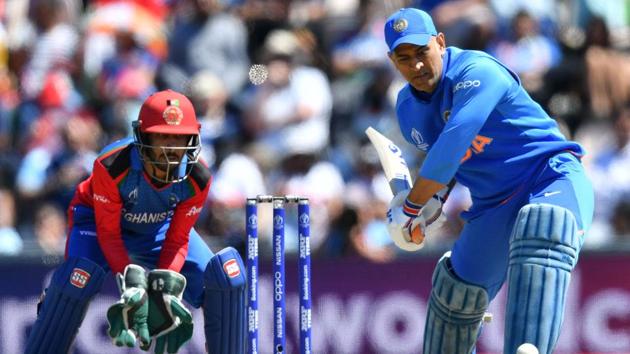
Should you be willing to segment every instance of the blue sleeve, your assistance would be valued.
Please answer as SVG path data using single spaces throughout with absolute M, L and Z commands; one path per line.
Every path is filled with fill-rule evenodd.
M 431 148 L 420 170 L 420 176 L 445 184 L 453 178 L 467 150 L 493 110 L 506 94 L 512 85 L 517 84 L 513 77 L 502 66 L 488 58 L 476 58 L 476 61 L 465 65 L 460 72 L 453 80 L 453 101 L 450 118 L 434 144 Z

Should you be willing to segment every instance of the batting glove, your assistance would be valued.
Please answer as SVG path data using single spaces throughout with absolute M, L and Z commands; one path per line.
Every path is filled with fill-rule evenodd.
M 406 251 L 415 251 L 424 247 L 424 240 L 426 227 L 434 222 L 440 217 L 442 210 L 442 202 L 447 189 L 445 188 L 432 197 L 425 205 L 415 204 L 407 199 L 410 190 L 406 190 L 399 193 L 392 199 L 387 215 L 388 219 L 388 230 L 391 238 L 398 247 Z M 420 243 L 413 242 L 414 239 Z

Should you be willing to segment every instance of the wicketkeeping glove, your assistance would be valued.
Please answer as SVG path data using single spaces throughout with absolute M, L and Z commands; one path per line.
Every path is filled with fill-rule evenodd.
M 121 299 L 115 304 L 110 307 L 107 312 L 107 318 L 109 325 L 108 334 L 116 346 L 123 346 L 134 347 L 138 338 L 141 345 L 145 345 L 150 344 L 150 339 L 147 318 L 149 310 L 149 304 L 147 290 L 147 282 L 146 273 L 144 269 L 138 265 L 130 264 L 125 269 L 123 274 L 116 274 L 116 280 L 121 293 Z
M 186 278 L 182 275 L 174 271 L 161 269 L 150 271 L 148 276 L 149 290 L 149 317 L 148 321 L 151 338 L 155 338 L 156 344 L 154 350 L 155 354 L 171 353 L 175 353 L 193 336 L 193 329 L 192 314 L 184 305 L 182 301 L 182 295 L 186 286 Z M 145 350 L 149 349 L 150 344 L 140 347 Z

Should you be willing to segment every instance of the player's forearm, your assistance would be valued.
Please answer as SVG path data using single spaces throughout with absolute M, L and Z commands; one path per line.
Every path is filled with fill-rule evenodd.
M 415 204 L 419 204 L 423 205 L 427 203 L 430 198 L 447 185 L 428 179 L 419 176 L 416 180 L 408 196 L 409 201 Z
M 175 271 L 180 272 L 185 262 L 188 251 L 188 244 L 180 245 L 173 242 L 165 242 L 165 243 L 161 251 L 158 263 L 158 269 L 167 269 Z

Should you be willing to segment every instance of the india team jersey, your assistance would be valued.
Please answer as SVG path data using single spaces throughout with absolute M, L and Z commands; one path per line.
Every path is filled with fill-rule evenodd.
M 556 123 L 524 90 L 517 76 L 494 58 L 482 52 L 448 47 L 444 56 L 442 77 L 438 86 L 431 95 L 416 90 L 408 84 L 398 93 L 397 114 L 401 131 L 406 140 L 420 150 L 428 153 L 419 172 L 420 176 L 446 184 L 454 177 L 460 183 L 468 187 L 476 207 L 495 205 L 509 196 L 536 171 L 540 169 L 546 158 L 562 151 L 569 151 L 581 157 L 583 151 L 579 144 L 566 140 L 559 130 Z
M 200 213 L 207 196 L 211 180 L 211 176 L 207 167 L 201 163 L 197 163 L 188 177 L 183 182 L 167 184 L 158 188 L 151 183 L 150 178 L 143 170 L 139 152 L 129 137 L 105 148 L 94 164 L 92 175 L 78 186 L 70 210 L 77 205 L 85 206 L 93 209 L 95 214 L 97 238 L 104 254 L 113 271 L 122 271 L 129 262 L 129 257 L 125 245 L 166 233 L 157 267 L 179 271 L 186 257 L 189 233 Z

